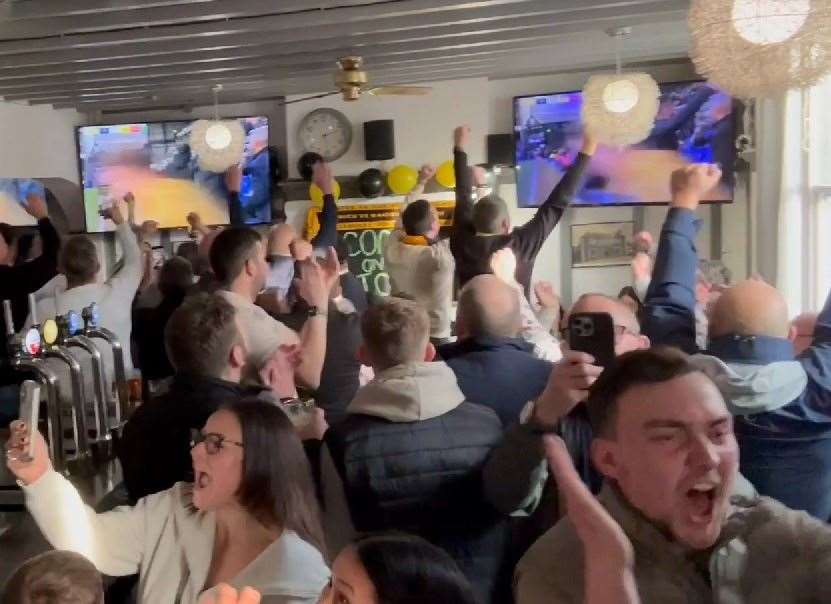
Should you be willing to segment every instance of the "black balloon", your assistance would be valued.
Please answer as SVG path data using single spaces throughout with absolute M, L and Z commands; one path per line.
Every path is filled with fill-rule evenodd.
M 372 168 L 364 171 L 358 176 L 358 185 L 360 193 L 365 197 L 370 198 L 378 197 L 383 193 L 384 187 L 384 175 L 380 170 Z
M 297 167 L 300 175 L 303 179 L 310 182 L 312 178 L 314 164 L 323 161 L 322 155 L 314 152 L 306 152 L 299 158 Z

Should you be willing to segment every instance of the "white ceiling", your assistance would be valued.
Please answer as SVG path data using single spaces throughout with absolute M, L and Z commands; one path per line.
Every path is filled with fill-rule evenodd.
M 221 100 L 226 103 L 331 90 L 336 58 L 349 54 L 363 54 L 373 85 L 481 76 L 494 78 L 607 65 L 613 61 L 614 43 L 603 31 L 616 26 L 633 26 L 634 33 L 624 44 L 624 57 L 630 61 L 663 60 L 687 55 L 686 11 L 690 0 L 477 0 L 473 1 L 435 0 L 7 0 L 0 3 L 0 96 L 7 100 L 45 103 L 87 111 L 208 104 L 212 98 L 210 88 L 217 82 L 225 85 Z

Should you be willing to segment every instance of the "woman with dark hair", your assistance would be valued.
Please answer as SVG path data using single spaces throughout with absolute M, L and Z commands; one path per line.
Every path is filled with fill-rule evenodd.
M 364 537 L 342 551 L 334 561 L 332 577 L 318 604 L 476 604 L 472 588 L 451 557 L 441 549 L 419 537 L 403 534 L 392 533 Z
M 38 432 L 29 444 L 23 422 L 12 423 L 7 455 L 9 468 L 23 484 L 27 507 L 53 547 L 83 554 L 103 573 L 114 577 L 139 573 L 138 604 L 195 604 L 200 596 L 213 594 L 222 582 L 235 587 L 251 586 L 262 594 L 264 604 L 313 604 L 330 576 L 323 558 L 323 537 L 310 469 L 302 446 L 288 418 L 278 407 L 257 399 L 245 399 L 229 404 L 210 416 L 203 430 L 194 435 L 192 452 L 194 484 L 177 483 L 173 488 L 141 499 L 135 507 L 123 507 L 101 515 L 84 505 L 75 487 L 51 467 L 45 442 Z

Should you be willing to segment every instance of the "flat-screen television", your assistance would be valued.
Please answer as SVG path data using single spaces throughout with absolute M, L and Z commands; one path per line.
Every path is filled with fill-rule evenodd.
M 709 83 L 699 81 L 662 84 L 660 107 L 653 131 L 645 141 L 634 146 L 621 148 L 601 146 L 592 160 L 573 205 L 604 206 L 663 204 L 670 202 L 670 175 L 676 169 L 685 165 L 702 162 L 720 164 L 723 170 L 722 182 L 704 200 L 711 202 L 728 202 L 733 201 L 736 127 L 736 104 L 731 96 Z M 581 117 L 582 92 L 568 92 L 554 94 L 514 97 L 514 124 L 518 203 L 522 208 L 541 205 L 575 159 L 583 141 Z
M 187 227 L 186 215 L 191 212 L 197 212 L 207 225 L 229 224 L 229 197 L 225 174 L 202 170 L 189 144 L 192 120 L 79 127 L 77 134 L 86 226 L 88 232 L 100 232 L 114 230 L 113 223 L 100 217 L 100 210 L 131 191 L 136 199 L 136 224 L 149 220 L 156 220 L 162 229 Z M 240 160 L 242 175 L 239 198 L 244 220 L 248 225 L 271 222 L 271 187 L 268 146 L 268 118 L 258 116 L 239 118 L 246 135 L 244 150 Z

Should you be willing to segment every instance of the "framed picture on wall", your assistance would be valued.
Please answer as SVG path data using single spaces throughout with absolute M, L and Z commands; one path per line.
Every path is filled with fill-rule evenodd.
M 607 222 L 603 223 L 580 224 L 571 226 L 571 252 L 573 268 L 584 268 L 626 265 L 630 263 L 633 255 L 634 222 Z

